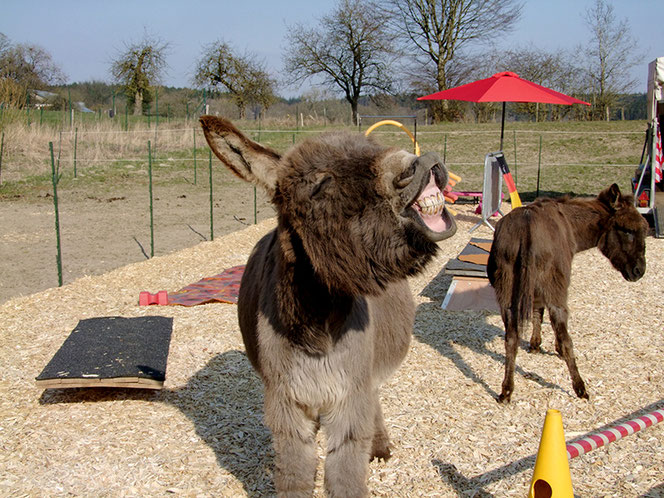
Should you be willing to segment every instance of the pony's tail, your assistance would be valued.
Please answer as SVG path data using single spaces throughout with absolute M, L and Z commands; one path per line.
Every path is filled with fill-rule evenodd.
M 534 279 L 532 255 L 532 241 L 530 229 L 526 228 L 523 232 L 523 237 L 513 264 L 512 286 L 511 293 L 511 318 L 520 330 L 531 317 L 534 298 Z

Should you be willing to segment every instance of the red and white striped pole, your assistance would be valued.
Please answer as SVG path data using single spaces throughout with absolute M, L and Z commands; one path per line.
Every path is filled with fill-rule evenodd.
M 566 446 L 568 458 L 571 459 L 618 440 L 658 423 L 664 421 L 664 409 L 659 409 L 621 424 L 615 426 L 604 431 L 586 437 L 568 444 Z
M 662 141 L 660 127 L 656 125 L 655 142 L 654 169 L 655 181 L 657 183 L 661 181 L 663 176 L 662 174 L 662 170 L 664 166 L 664 155 L 662 149 Z

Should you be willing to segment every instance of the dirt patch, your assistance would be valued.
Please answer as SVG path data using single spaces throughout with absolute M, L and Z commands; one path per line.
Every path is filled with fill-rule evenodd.
M 86 275 L 100 275 L 118 267 L 148 259 L 152 253 L 150 226 L 149 191 L 143 179 L 139 184 L 125 181 L 118 185 L 72 186 L 58 191 L 58 199 L 62 254 L 62 275 L 64 285 Z M 56 261 L 57 249 L 53 195 L 47 189 L 23 195 L 16 195 L 0 202 L 0 304 L 13 296 L 26 295 L 59 285 Z M 210 194 L 207 181 L 197 185 L 184 182 L 177 184 L 155 185 L 153 189 L 154 256 L 164 255 L 211 239 L 210 206 Z M 225 175 L 213 185 L 213 208 L 212 219 L 215 239 L 254 223 L 254 196 L 253 187 Z M 275 212 L 260 191 L 257 195 L 257 221 L 273 217 Z

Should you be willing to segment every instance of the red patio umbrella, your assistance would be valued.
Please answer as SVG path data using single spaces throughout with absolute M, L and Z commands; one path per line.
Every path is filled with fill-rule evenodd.
M 591 105 L 588 103 L 524 79 L 513 72 L 499 72 L 488 78 L 480 80 L 418 98 L 417 100 L 458 100 L 476 102 L 502 102 L 501 132 L 500 139 L 500 151 L 503 147 L 505 116 L 505 102 L 528 102 L 567 105 L 578 104 Z M 517 190 L 506 162 L 503 156 L 499 164 L 509 190 L 513 208 L 522 205 Z
M 499 72 L 488 78 L 420 97 L 416 100 L 458 100 L 476 102 L 503 102 L 501 125 L 501 133 L 500 150 L 503 146 L 505 107 L 505 102 L 523 102 L 544 103 L 564 105 L 580 104 L 591 105 L 588 103 L 524 79 L 513 72 Z

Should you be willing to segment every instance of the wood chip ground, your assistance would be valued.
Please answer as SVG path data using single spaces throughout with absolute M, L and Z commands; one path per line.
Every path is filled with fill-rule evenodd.
M 246 359 L 238 327 L 235 304 L 214 304 L 192 307 L 137 306 L 139 291 L 175 290 L 231 266 L 244 263 L 256 241 L 275 224 L 272 219 L 220 239 L 93 277 L 85 277 L 65 286 L 10 300 L 0 306 L 0 496 L 273 496 L 273 456 L 269 433 L 262 423 L 262 386 Z M 441 303 L 451 279 L 441 273 L 446 262 L 457 255 L 470 239 L 468 231 L 478 220 L 470 207 L 459 206 L 459 234 L 440 244 L 441 252 L 423 274 L 409 281 L 418 307 L 411 350 L 397 374 L 382 388 L 382 406 L 395 450 L 389 462 L 371 462 L 368 480 L 372 496 L 526 497 L 547 408 L 561 410 L 567 440 L 664 406 L 664 239 L 647 238 L 647 275 L 637 283 L 627 283 L 595 248 L 574 259 L 569 324 L 581 372 L 589 389 L 591 401 L 579 400 L 573 393 L 566 366 L 554 353 L 552 334 L 545 317 L 543 354 L 527 354 L 525 336 L 517 358 L 516 388 L 509 406 L 496 403 L 504 368 L 503 328 L 499 316 L 488 312 L 441 310 Z M 43 391 L 33 380 L 81 319 L 115 315 L 129 317 L 160 315 L 175 318 L 164 391 L 100 388 Z M 570 461 L 575 495 L 583 497 L 663 496 L 664 492 L 664 424 L 660 424 Z M 324 439 L 321 435 L 316 495 L 322 496 Z M 491 238 L 491 231 L 484 226 L 472 235 Z

